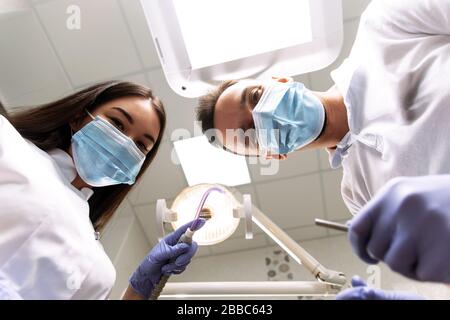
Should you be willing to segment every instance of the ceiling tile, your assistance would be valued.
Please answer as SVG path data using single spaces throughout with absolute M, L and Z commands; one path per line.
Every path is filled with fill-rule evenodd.
M 256 189 L 260 203 L 260 209 L 277 224 L 280 228 L 290 228 L 313 225 L 315 218 L 324 218 L 324 210 L 320 182 L 320 174 L 313 174 L 315 175 L 304 176 L 291 179 L 287 179 L 266 183 L 256 185 Z
M 73 83 L 77 86 L 102 80 L 139 70 L 142 66 L 120 9 L 116 1 L 108 0 L 60 0 L 36 5 L 36 9 Z M 70 16 L 65 12 L 70 5 L 76 5 L 80 7 L 81 13 L 81 30 L 69 30 L 66 26 L 66 21 Z
M 187 138 L 191 137 L 194 130 L 195 116 L 195 109 L 197 105 L 197 99 L 188 99 L 177 95 L 169 86 L 161 69 L 156 70 L 148 73 L 148 78 L 150 86 L 153 90 L 155 95 L 160 97 L 166 109 L 168 119 L 167 126 L 167 136 L 170 138 L 175 129 L 183 129 L 174 134 L 174 141 L 179 139 L 180 137 Z M 186 132 L 189 136 L 185 136 Z
M 4 103 L 11 106 L 34 105 L 46 102 L 59 97 L 71 91 L 71 87 L 60 66 L 58 60 L 51 47 L 33 11 L 29 10 L 12 15 L 9 15 L 0 19 L 0 86 L 2 95 L 5 100 Z
M 139 74 L 135 74 L 127 76 L 121 77 L 121 79 L 120 80 L 133 82 L 141 85 L 148 86 L 149 86 L 145 73 L 137 73 Z
M 142 231 L 140 226 L 136 219 L 133 219 L 127 234 L 114 264 L 118 275 L 117 279 L 124 279 L 128 280 L 130 275 L 133 273 L 148 253 L 150 251 L 151 247 L 148 242 Z
M 160 62 L 155 48 L 150 30 L 146 20 L 145 15 L 139 0 L 120 0 L 120 4 L 123 8 L 126 19 L 129 25 L 134 38 L 142 61 L 147 68 L 156 67 L 160 67 Z
M 315 226 L 308 226 L 304 227 L 296 228 L 292 229 L 288 229 L 286 232 L 290 237 L 296 241 L 305 241 L 318 238 L 325 237 L 327 236 L 327 232 L 326 229 Z
M 107 79 L 103 79 L 106 81 L 110 80 L 111 81 L 127 81 L 132 82 L 145 86 L 149 86 L 146 76 L 145 72 L 143 73 L 133 73 L 129 75 L 114 77 Z M 76 90 L 81 90 L 89 86 L 94 85 L 97 83 L 95 82 L 91 82 L 93 83 L 88 83 L 83 85 L 76 88 Z
M 261 234 L 259 235 L 255 235 L 253 239 L 247 240 L 243 238 L 231 238 L 226 240 L 221 243 L 211 246 L 211 250 L 212 254 L 220 254 L 227 253 L 231 252 L 257 248 L 266 247 L 267 245 L 266 237 Z
M 122 245 L 135 218 L 133 211 L 127 200 L 126 202 L 125 200 L 116 212 L 113 217 L 108 223 L 101 235 L 101 241 L 108 255 L 112 260 L 116 259 L 118 253 Z
M 334 85 L 330 75 L 331 72 L 339 67 L 342 63 L 349 55 L 356 37 L 357 32 L 359 24 L 358 19 L 353 21 L 345 22 L 344 25 L 344 44 L 340 55 L 334 63 L 328 67 L 324 69 L 310 74 L 311 86 L 311 90 L 321 91 L 325 91 Z
M 319 151 L 318 149 L 320 161 L 320 166 L 321 170 L 331 170 L 330 159 L 329 161 L 329 156 L 328 152 L 324 149 L 320 149 Z
M 161 145 L 156 158 L 143 176 L 130 195 L 129 199 L 132 204 L 135 205 L 145 204 L 155 202 L 159 199 L 166 199 L 175 198 L 187 185 L 183 172 L 180 165 L 176 165 L 172 160 L 172 156 L 176 156 L 171 142 L 163 142 Z
M 133 207 L 137 218 L 140 223 L 143 230 L 151 246 L 155 246 L 158 241 L 157 232 L 156 233 L 157 228 L 156 221 L 156 203 L 152 203 L 147 205 L 135 206 Z
M 342 170 L 334 170 L 336 171 L 322 172 L 323 177 L 325 198 L 326 208 L 326 214 L 327 218 L 332 220 L 351 219 L 352 215 L 351 214 L 345 205 L 342 199 L 341 190 Z
M 317 150 L 309 150 L 307 151 L 301 151 L 292 153 L 288 155 L 288 159 L 283 161 L 273 160 L 268 160 L 261 158 L 248 158 L 250 173 L 251 171 L 252 181 L 256 182 L 267 181 L 275 179 L 285 178 L 319 171 L 319 160 Z
M 310 85 L 309 76 L 308 74 L 303 74 L 301 75 L 295 76 L 293 77 L 294 81 L 303 83 L 305 86 L 305 87 L 309 88 Z
M 372 0 L 343 0 L 343 4 L 344 18 L 345 20 L 349 19 L 358 18 L 364 11 L 368 5 L 371 1 Z

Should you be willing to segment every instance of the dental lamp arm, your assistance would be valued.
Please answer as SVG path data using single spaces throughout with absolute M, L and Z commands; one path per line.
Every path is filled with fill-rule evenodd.
M 253 205 L 253 221 L 282 248 L 297 262 L 304 265 L 317 279 L 323 282 L 335 285 L 342 286 L 346 285 L 346 278 L 343 273 L 327 269 L 321 264 L 311 255 L 296 242 L 284 231 L 279 227 L 263 213 Z

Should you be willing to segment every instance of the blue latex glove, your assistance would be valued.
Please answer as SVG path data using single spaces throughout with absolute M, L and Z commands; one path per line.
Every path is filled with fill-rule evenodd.
M 393 292 L 385 291 L 368 287 L 366 283 L 362 279 L 358 277 L 352 277 L 352 284 L 353 288 L 344 291 L 337 296 L 335 300 L 424 300 L 424 298 L 417 295 L 411 293 Z
M 192 221 L 167 236 L 163 239 L 153 248 L 130 278 L 129 282 L 133 289 L 145 299 L 149 299 L 154 287 L 159 281 L 163 275 L 176 274 L 182 273 L 186 268 L 195 254 L 198 248 L 198 244 L 192 241 L 192 244 L 178 243 L 180 238 L 192 224 Z M 197 230 L 201 228 L 205 224 L 205 220 L 201 219 L 198 225 Z
M 446 175 L 411 178 L 397 178 L 392 181 L 352 220 L 349 235 L 350 241 L 355 252 L 361 259 L 368 263 L 373 264 L 383 261 L 393 270 L 405 276 L 415 280 L 446 283 L 450 283 L 450 176 Z

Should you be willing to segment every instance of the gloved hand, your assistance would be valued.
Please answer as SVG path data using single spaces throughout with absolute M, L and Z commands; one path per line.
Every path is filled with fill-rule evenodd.
M 372 288 L 368 287 L 366 283 L 362 279 L 358 277 L 352 277 L 352 284 L 353 288 L 347 290 L 339 294 L 336 298 L 336 300 L 424 300 L 424 298 L 414 294 L 410 293 L 394 292 L 390 292 Z
M 178 243 L 180 238 L 192 224 L 192 221 L 167 236 L 158 243 L 150 252 L 133 274 L 129 280 L 130 284 L 135 291 L 145 299 L 149 299 L 154 287 L 159 281 L 163 275 L 176 274 L 182 273 L 186 268 L 197 251 L 198 245 L 194 241 L 192 244 Z M 197 230 L 201 228 L 206 222 L 202 218 L 198 224 Z
M 13 291 L 9 288 L 5 287 L 0 284 L 0 300 L 22 300 L 22 297 L 21 299 L 20 295 Z
M 350 241 L 355 252 L 361 259 L 368 263 L 373 264 L 383 261 L 393 270 L 414 280 L 450 283 L 450 176 L 446 175 L 411 178 L 398 178 L 388 183 L 370 203 L 352 220 L 349 235 Z
M 16 292 L 12 290 L 13 286 L 6 279 L 1 273 L 0 276 L 0 300 L 23 300 L 21 296 Z

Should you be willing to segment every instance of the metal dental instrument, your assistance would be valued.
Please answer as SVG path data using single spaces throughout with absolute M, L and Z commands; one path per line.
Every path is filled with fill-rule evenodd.
M 349 226 L 347 225 L 342 224 L 325 220 L 321 219 L 315 219 L 315 224 L 318 226 L 343 232 L 348 232 L 349 230 Z

